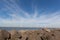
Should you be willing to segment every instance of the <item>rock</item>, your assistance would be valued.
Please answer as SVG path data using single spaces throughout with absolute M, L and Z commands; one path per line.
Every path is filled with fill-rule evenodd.
M 60 40 L 60 31 L 58 30 L 52 30 L 51 34 L 52 32 L 52 37 L 53 35 L 55 40 Z
M 20 40 L 41 40 L 40 35 L 39 37 L 39 32 L 36 30 L 23 30 L 23 33 L 22 30 L 18 31 L 21 33 L 22 37 L 22 39 Z
M 45 28 L 41 29 L 47 32 L 51 32 L 51 30 L 47 28 Z
M 9 32 L 5 30 L 0 30 L 0 40 L 9 40 L 11 36 Z
M 32 29 L 29 36 L 29 40 L 41 40 L 40 35 L 40 29 L 39 31 L 37 30 L 33 30 L 32 32 Z
M 11 39 L 9 40 L 20 40 L 20 34 L 17 32 L 19 31 L 13 30 L 10 31 L 11 35 Z
M 20 39 L 23 40 L 28 40 L 29 32 L 28 30 L 19 30 L 19 34 L 20 33 L 22 38 Z
M 37 30 L 17 30 L 19 31 L 13 30 L 8 31 L 4 30 L 0 30 L 0 40 L 60 40 L 60 30 L 56 29 L 58 30 L 53 29 L 55 30 L 46 29 L 45 27 L 45 29 Z
M 57 40 L 55 37 L 58 35 L 55 35 L 54 31 L 48 29 L 44 29 L 42 30 L 41 31 L 41 35 L 40 33 L 41 37 L 40 35 L 41 39 L 42 40 Z M 47 32 L 47 30 L 48 30 L 48 31 Z M 56 33 L 57 33 L 57 32 L 56 31 Z

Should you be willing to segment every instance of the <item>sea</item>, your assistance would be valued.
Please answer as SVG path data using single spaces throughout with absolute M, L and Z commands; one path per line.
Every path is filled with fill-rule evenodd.
M 42 28 L 37 28 L 33 27 L 29 28 L 31 27 L 0 27 L 0 30 L 38 30 Z
M 0 30 L 40 30 L 40 29 L 43 29 L 41 27 L 0 27 Z M 48 29 L 56 29 L 56 28 L 48 28 Z M 58 29 L 58 28 L 57 28 Z M 60 29 L 60 28 L 59 28 Z

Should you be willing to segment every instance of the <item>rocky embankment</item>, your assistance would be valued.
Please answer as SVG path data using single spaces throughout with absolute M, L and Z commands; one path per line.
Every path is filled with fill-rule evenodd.
M 52 29 L 54 30 L 50 29 L 41 29 L 39 30 L 17 30 L 19 31 L 13 30 L 8 31 L 4 30 L 0 30 L 0 40 L 60 40 L 60 29 Z

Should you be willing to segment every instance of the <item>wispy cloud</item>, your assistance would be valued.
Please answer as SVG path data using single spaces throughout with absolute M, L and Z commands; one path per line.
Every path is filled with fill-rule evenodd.
M 49 11 L 49 14 L 44 14 L 40 15 L 37 9 L 35 9 L 34 14 L 32 17 L 28 12 L 26 12 L 20 8 L 14 0 L 10 0 L 10 2 L 8 0 L 4 0 L 5 6 L 5 8 L 2 8 L 0 11 L 6 10 L 6 11 L 10 10 L 9 11 L 7 14 L 12 18 L 2 19 L 4 18 L 0 17 L 0 26 L 11 27 L 53 27 L 51 26 L 55 27 L 59 27 L 60 25 L 60 11 L 53 12 L 53 14 L 51 11 L 51 15 Z M 38 17 L 36 16 L 41 15 Z M 11 1 L 13 3 L 10 3 Z M 47 12 L 42 12 L 45 13 Z M 22 16 L 22 14 L 23 14 L 23 15 Z M 8 16 L 7 15 L 7 17 L 8 17 Z M 24 16 L 26 17 L 23 17 Z
M 14 16 L 12 16 L 12 19 L 2 19 L 2 17 L 0 21 L 2 22 L 0 22 L 1 26 L 6 26 L 6 27 L 10 26 L 13 27 L 11 26 L 15 27 L 19 26 L 17 27 L 29 27 L 27 26 L 32 27 L 44 27 L 42 26 L 47 27 L 45 26 L 49 27 L 53 27 L 51 26 L 55 27 L 53 26 L 58 27 L 59 27 L 60 23 L 60 18 L 59 20 L 60 16 L 60 15 L 55 15 L 55 12 L 53 16 L 52 15 L 48 15 L 51 17 L 49 19 L 46 14 L 44 17 L 44 15 L 40 15 L 42 16 L 38 18 L 24 18 L 19 16 L 19 17 L 14 14 Z M 18 19 L 16 19 L 17 16 Z M 58 14 L 58 13 L 57 12 L 57 14 Z M 14 19 L 14 17 L 15 17 L 15 18 Z

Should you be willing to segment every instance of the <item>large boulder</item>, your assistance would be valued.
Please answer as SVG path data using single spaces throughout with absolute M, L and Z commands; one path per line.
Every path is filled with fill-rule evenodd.
M 40 31 L 36 30 L 31 30 L 29 33 L 29 40 L 41 40 L 40 35 Z
M 29 33 L 28 30 L 19 30 L 20 35 L 21 33 L 21 38 L 19 39 L 24 40 L 28 40 Z
M 52 33 L 51 31 L 53 37 L 54 37 L 55 40 L 60 40 L 60 29 L 56 30 L 57 29 L 53 30 L 52 29 Z
M 20 40 L 20 34 L 17 32 L 19 31 L 13 30 L 10 31 L 11 35 L 11 39 L 9 40 Z
M 59 40 L 60 39 L 58 35 L 60 34 L 60 33 L 59 33 L 55 30 L 53 30 L 45 28 L 46 29 L 42 29 L 41 31 L 41 35 L 40 33 L 41 37 L 40 35 L 41 40 Z
M 40 31 L 39 33 L 37 30 L 20 30 L 19 33 L 20 33 L 22 37 L 21 40 L 41 40 L 40 36 L 39 35 Z
M 11 35 L 10 34 L 8 31 L 4 30 L 0 30 L 0 40 L 9 40 Z

